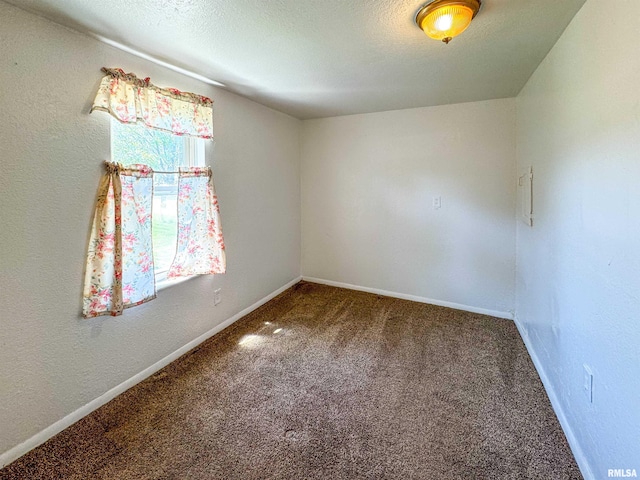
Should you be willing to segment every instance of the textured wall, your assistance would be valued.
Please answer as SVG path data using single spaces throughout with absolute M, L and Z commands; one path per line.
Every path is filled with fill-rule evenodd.
M 304 121 L 302 132 L 302 180 L 303 256 L 302 275 L 503 312 L 513 310 L 515 267 L 515 100 L 509 99 Z M 431 202 L 434 196 L 442 197 L 442 208 L 434 209 Z
M 299 275 L 300 242 L 299 153 L 299 121 L 254 103 L 154 65 L 0 2 L 0 72 L 2 124 L 0 128 L 0 247 L 0 454 L 149 366 Z M 212 96 L 215 102 L 216 145 L 208 160 L 213 167 L 228 251 L 228 273 L 222 276 L 197 278 L 159 292 L 158 299 L 125 312 L 124 316 L 82 320 L 80 316 L 84 261 L 93 206 L 103 160 L 109 158 L 109 116 L 101 112 L 87 113 L 101 77 L 101 66 L 117 66 L 152 78 L 154 83 Z M 222 287 L 222 304 L 213 308 L 211 290 Z
M 638 54 L 640 3 L 636 0 L 588 0 L 517 99 L 519 172 L 532 164 L 534 172 L 534 227 L 517 226 L 517 317 L 526 332 L 552 397 L 557 398 L 556 409 L 565 419 L 578 461 L 592 470 L 594 478 L 607 478 L 607 469 L 640 469 L 640 230 L 638 207 L 640 203 L 640 93 L 640 58 Z M 583 364 L 588 364 L 594 375 L 593 404 L 583 394 Z

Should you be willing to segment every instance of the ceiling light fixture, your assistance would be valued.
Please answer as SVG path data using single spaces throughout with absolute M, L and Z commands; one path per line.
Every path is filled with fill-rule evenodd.
M 422 29 L 427 36 L 437 40 L 441 40 L 447 44 L 456 36 L 466 30 L 472 20 L 477 14 L 481 5 L 481 0 L 435 0 L 423 6 L 417 13 L 415 20 L 416 24 Z

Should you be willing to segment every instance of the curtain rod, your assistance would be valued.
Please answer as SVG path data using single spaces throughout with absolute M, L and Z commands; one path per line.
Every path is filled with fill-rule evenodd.
M 153 170 L 153 173 L 156 174 L 178 174 L 182 173 L 179 171 L 161 171 Z M 188 172 L 182 172 L 183 173 L 190 173 Z M 201 168 L 205 168 L 207 167 L 203 167 Z
M 118 172 L 122 169 L 128 170 L 132 166 L 124 166 L 116 162 L 106 160 L 104 163 L 108 171 L 114 172 Z M 152 174 L 176 174 L 178 175 L 182 173 L 187 174 L 191 173 L 188 171 L 161 171 L 155 170 L 145 165 L 142 165 L 150 170 Z M 211 167 L 207 166 L 201 166 L 200 169 L 206 169 L 209 177 L 212 175 Z M 134 168 L 138 165 L 133 165 Z

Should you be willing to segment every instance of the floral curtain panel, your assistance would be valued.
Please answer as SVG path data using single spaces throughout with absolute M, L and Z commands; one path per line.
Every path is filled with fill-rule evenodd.
M 207 97 L 170 88 L 161 88 L 151 84 L 149 78 L 140 79 L 131 73 L 126 73 L 120 69 L 103 68 L 102 71 L 107 74 L 102 80 L 91 111 L 100 110 L 107 112 L 123 123 L 135 123 L 140 122 L 149 127 L 170 132 L 177 135 L 185 135 L 208 139 L 213 139 L 213 101 Z
M 121 315 L 124 308 L 140 304 L 153 299 L 156 295 L 152 252 L 151 215 L 153 184 L 153 172 L 149 167 L 142 165 L 132 165 L 127 168 L 107 161 L 107 171 L 100 182 L 96 207 L 88 250 L 83 298 L 83 315 L 88 318 L 106 314 Z
M 219 207 L 212 180 L 211 168 L 207 167 L 188 167 L 180 169 L 178 192 L 178 240 L 176 254 L 168 273 L 168 278 L 187 275 L 224 273 L 226 269 L 224 242 L 221 228 Z
M 141 304 L 155 298 L 156 292 L 152 244 L 152 225 L 153 169 L 144 165 L 132 165 L 127 167 L 106 161 L 107 170 L 99 186 L 98 197 L 88 250 L 83 297 L 83 315 L 87 318 L 103 315 L 120 315 L 125 308 Z M 225 250 L 218 203 L 212 180 L 212 173 L 209 167 L 180 168 L 178 190 L 178 239 L 176 253 L 168 274 L 169 278 L 202 274 L 217 274 L 226 272 Z

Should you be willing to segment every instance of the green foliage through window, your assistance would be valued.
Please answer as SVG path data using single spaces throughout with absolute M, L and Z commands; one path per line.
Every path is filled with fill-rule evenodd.
M 112 142 L 111 151 L 112 159 L 125 165 L 134 164 L 145 164 L 155 170 L 164 171 L 174 171 L 179 166 L 184 164 L 185 154 L 185 138 L 162 131 L 149 128 L 139 124 L 124 124 L 112 119 Z M 156 175 L 156 186 L 171 186 L 176 185 L 177 175 Z

